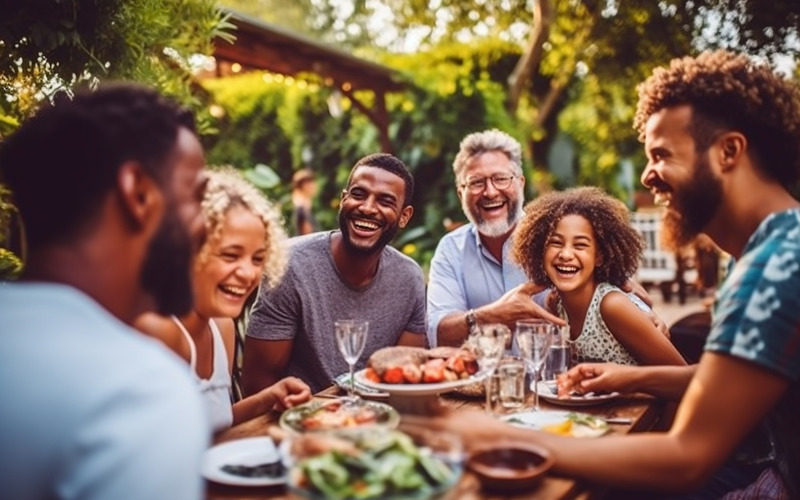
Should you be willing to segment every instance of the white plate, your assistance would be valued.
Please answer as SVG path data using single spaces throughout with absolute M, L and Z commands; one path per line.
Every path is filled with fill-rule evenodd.
M 581 413 L 556 410 L 541 410 L 520 412 L 505 415 L 500 418 L 513 425 L 528 428 L 547 431 L 547 427 L 563 425 L 567 420 L 572 420 L 569 435 L 573 437 L 596 437 L 607 433 L 610 429 L 609 425 L 603 418 Z
M 376 383 L 366 378 L 364 372 L 367 370 L 363 369 L 355 373 L 355 380 L 357 384 L 361 384 L 393 395 L 410 396 L 416 396 L 433 395 L 448 392 L 460 387 L 481 381 L 483 379 L 472 376 L 467 378 L 449 382 L 435 383 L 403 384 L 394 384 Z
M 252 466 L 279 461 L 280 457 L 273 440 L 269 437 L 253 437 L 223 443 L 212 447 L 204 453 L 202 465 L 202 473 L 205 478 L 218 483 L 241 486 L 266 486 L 286 483 L 286 474 L 279 477 L 246 477 L 228 473 L 220 469 L 225 465 L 239 465 Z
M 555 381 L 539 381 L 537 385 L 539 397 L 553 404 L 564 406 L 587 406 L 604 403 L 619 397 L 620 393 L 616 392 L 600 394 L 591 393 L 587 395 L 575 395 L 563 398 L 559 398 L 555 392 Z

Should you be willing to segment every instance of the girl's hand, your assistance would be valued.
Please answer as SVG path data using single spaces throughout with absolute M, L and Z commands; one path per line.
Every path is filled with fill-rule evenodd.
M 559 376 L 557 381 L 559 396 L 567 396 L 574 392 L 581 394 L 592 392 L 600 393 L 609 392 L 633 392 L 629 386 L 631 381 L 630 373 L 637 367 L 634 367 L 612 363 L 583 363 L 574 367 L 567 372 Z
M 278 410 L 284 410 L 306 402 L 311 399 L 311 391 L 308 385 L 298 378 L 294 377 L 287 377 L 280 380 L 266 390 L 271 392 L 276 401 L 274 407 Z

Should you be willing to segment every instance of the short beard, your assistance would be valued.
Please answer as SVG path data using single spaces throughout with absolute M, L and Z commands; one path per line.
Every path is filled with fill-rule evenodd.
M 153 297 L 157 313 L 163 315 L 183 315 L 191 311 L 193 303 L 193 292 L 191 279 L 192 243 L 188 230 L 181 222 L 176 210 L 170 207 L 165 214 L 160 226 L 150 243 L 140 275 L 140 281 L 143 289 Z
M 695 163 L 693 178 L 681 192 L 675 191 L 672 201 L 663 218 L 662 245 L 667 249 L 676 251 L 690 243 L 707 227 L 720 205 L 722 197 L 722 188 L 719 181 L 714 177 L 707 157 L 703 153 Z
M 393 224 L 384 228 L 383 232 L 377 241 L 372 246 L 366 247 L 358 246 L 354 244 L 350 236 L 350 228 L 348 222 L 348 218 L 340 210 L 338 219 L 344 245 L 351 252 L 364 256 L 370 256 L 380 252 L 394 239 L 400 228 L 398 223 Z
M 489 222 L 485 221 L 477 212 L 473 212 L 472 207 L 468 206 L 466 198 L 462 198 L 462 209 L 468 219 L 476 228 L 481 235 L 494 238 L 502 236 L 511 231 L 524 215 L 522 194 L 519 195 L 513 203 L 509 198 L 509 213 L 506 220 L 502 220 Z

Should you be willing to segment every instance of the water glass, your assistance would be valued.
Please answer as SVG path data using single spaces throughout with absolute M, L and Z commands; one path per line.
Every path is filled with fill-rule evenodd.
M 472 349 L 476 356 L 479 367 L 478 375 L 485 378 L 486 406 L 487 411 L 491 411 L 492 407 L 491 400 L 492 395 L 491 386 L 491 380 L 499 363 L 505 352 L 505 348 L 511 334 L 509 328 L 502 324 L 485 324 L 479 326 L 468 339 L 467 343 Z
M 525 391 L 525 381 L 526 369 L 524 361 L 518 357 L 507 357 L 502 359 L 497 369 L 497 399 L 500 406 L 504 409 L 516 409 L 520 408 L 524 405 Z
M 546 358 L 543 376 L 543 381 L 551 381 L 556 380 L 558 376 L 568 371 L 570 367 L 571 353 L 569 339 L 570 337 L 569 326 L 555 326 L 555 334 L 549 349 L 549 353 Z
M 520 353 L 526 364 L 529 371 L 533 376 L 532 386 L 534 394 L 534 410 L 539 410 L 538 393 L 538 389 L 537 385 L 542 368 L 555 334 L 555 325 L 544 320 L 523 320 L 516 323 L 515 340 Z

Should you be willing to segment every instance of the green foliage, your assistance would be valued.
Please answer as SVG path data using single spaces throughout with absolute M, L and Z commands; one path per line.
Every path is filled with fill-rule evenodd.
M 16 209 L 11 202 L 11 192 L 0 184 L 0 280 L 6 280 L 16 278 L 20 273 L 22 269 L 22 259 L 9 249 L 12 241 L 11 224 L 17 213 Z
M 101 1 L 59 0 L 30 0 L 26 2 L 16 2 L 4 9 L 0 29 L 0 92 L 3 96 L 0 112 L 18 119 L 30 115 L 39 101 L 62 89 L 70 89 L 80 84 L 93 85 L 99 81 L 125 79 L 151 84 L 196 109 L 200 109 L 201 97 L 195 94 L 191 83 L 190 58 L 197 54 L 211 54 L 214 36 L 229 37 L 225 31 L 229 26 L 216 7 L 214 0 L 111 0 Z
M 92 86 L 103 80 L 132 80 L 152 85 L 198 111 L 198 124 L 201 132 L 212 132 L 205 102 L 206 96 L 192 80 L 190 59 L 200 54 L 211 55 L 213 38 L 231 39 L 226 32 L 231 26 L 217 8 L 214 0 L 112 0 L 94 1 L 72 0 L 26 0 L 4 5 L 0 19 L 0 137 L 10 134 L 21 121 L 34 113 L 40 102 L 63 90 L 68 92 L 80 85 Z M 8 244 L 11 207 L 6 191 L 0 193 L 0 245 Z M 20 259 L 6 248 L 0 248 L 0 275 L 7 276 L 20 272 Z
M 451 45 L 411 55 L 389 55 L 384 62 L 412 78 L 405 91 L 386 95 L 386 103 L 390 117 L 390 136 L 395 153 L 413 171 L 418 188 L 413 199 L 415 214 L 408 228 L 401 232 L 393 244 L 425 265 L 429 262 L 436 244 L 445 231 L 444 221 L 463 221 L 464 217 L 455 191 L 451 165 L 461 139 L 470 132 L 497 127 L 524 139 L 524 131 L 519 129 L 505 107 L 504 79 L 520 52 L 516 44 L 495 40 L 485 40 L 471 45 Z M 362 156 L 379 151 L 378 133 L 373 124 L 346 99 L 319 85 L 313 77 L 287 84 L 287 79 L 256 73 L 229 78 L 208 81 L 204 84 L 216 103 L 226 111 L 219 125 L 220 135 L 209 145 L 208 160 L 215 164 L 229 164 L 245 169 L 260 163 L 269 165 L 282 180 L 282 184 L 265 191 L 273 200 L 286 201 L 292 171 L 305 166 L 318 172 L 317 216 L 323 228 L 337 227 L 338 202 L 352 165 Z M 328 99 L 342 99 L 343 114 L 337 118 L 330 116 Z M 355 97 L 370 107 L 374 98 L 371 92 L 358 92 Z M 290 208 L 284 203 L 284 213 L 288 216 Z

